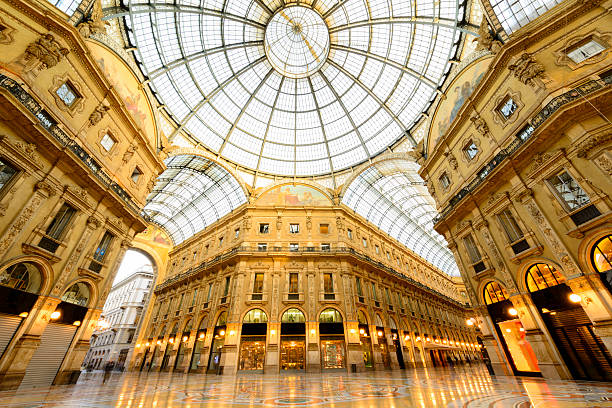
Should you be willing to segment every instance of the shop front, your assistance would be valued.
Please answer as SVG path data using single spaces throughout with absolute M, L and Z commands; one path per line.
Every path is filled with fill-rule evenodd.
M 305 370 L 306 342 L 306 333 L 305 316 L 299 309 L 291 308 L 284 313 L 281 319 L 281 336 L 280 359 L 280 370 Z
M 336 309 L 328 308 L 321 312 L 319 319 L 320 347 L 321 349 L 321 366 L 323 370 L 346 369 L 346 360 L 345 343 L 344 328 L 341 314 Z
M 226 312 L 222 312 L 219 316 L 213 333 L 213 339 L 210 352 L 207 373 L 219 373 L 221 370 L 221 359 L 223 347 L 225 343 L 226 328 L 226 324 L 227 316 Z
M 267 324 L 267 316 L 263 310 L 259 309 L 253 309 L 246 314 L 243 320 L 241 335 L 241 340 L 239 360 L 239 370 L 252 371 L 259 370 L 263 372 L 265 359 Z

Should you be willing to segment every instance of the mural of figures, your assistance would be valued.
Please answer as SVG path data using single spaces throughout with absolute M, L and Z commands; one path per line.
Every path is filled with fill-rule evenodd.
M 258 204 L 265 205 L 294 206 L 327 206 L 331 205 L 330 199 L 316 189 L 302 185 L 291 185 L 287 184 L 285 185 L 277 186 L 264 193 L 258 200 Z

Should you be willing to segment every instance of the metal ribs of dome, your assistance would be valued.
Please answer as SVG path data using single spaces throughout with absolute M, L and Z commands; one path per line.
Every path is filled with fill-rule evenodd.
M 447 74 L 450 59 L 456 55 L 461 30 L 457 23 L 464 19 L 465 7 L 455 0 L 418 0 L 411 2 L 396 0 L 319 0 L 300 2 L 300 6 L 310 8 L 323 19 L 329 32 L 329 52 L 322 66 L 303 78 L 284 76 L 271 66 L 264 49 L 265 29 L 272 16 L 280 9 L 296 3 L 255 0 L 183 0 L 172 3 L 133 0 L 124 8 L 105 9 L 106 18 L 123 17 L 130 42 L 136 46 L 140 67 L 148 79 L 148 84 L 177 124 L 169 139 L 184 131 L 196 142 L 234 164 L 259 172 L 284 176 L 308 176 L 334 173 L 363 162 L 375 156 L 403 137 L 436 95 Z

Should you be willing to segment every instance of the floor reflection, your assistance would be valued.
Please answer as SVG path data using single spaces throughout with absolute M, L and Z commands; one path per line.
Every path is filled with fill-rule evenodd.
M 128 408 L 169 407 L 302 407 L 306 406 L 363 408 L 376 407 L 402 408 L 407 407 L 493 408 L 512 407 L 526 408 L 531 407 L 553 408 L 572 407 L 612 407 L 612 384 L 580 381 L 555 381 L 531 378 L 491 377 L 482 366 L 469 366 L 450 369 L 423 369 L 353 374 L 336 373 L 316 374 L 240 374 L 236 376 L 190 375 L 159 373 L 137 373 L 115 374 L 103 385 L 101 374 L 84 374 L 78 384 L 25 391 L 0 392 L 0 407 L 123 407 Z

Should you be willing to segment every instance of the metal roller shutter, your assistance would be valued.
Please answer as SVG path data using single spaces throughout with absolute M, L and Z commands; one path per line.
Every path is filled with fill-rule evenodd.
M 0 358 L 2 357 L 6 348 L 9 344 L 12 339 L 22 320 L 22 318 L 3 314 L 0 314 Z
M 29 363 L 24 377 L 19 388 L 46 387 L 52 384 L 68 349 L 77 329 L 76 326 L 53 323 L 49 323 L 43 333 L 40 344 Z

